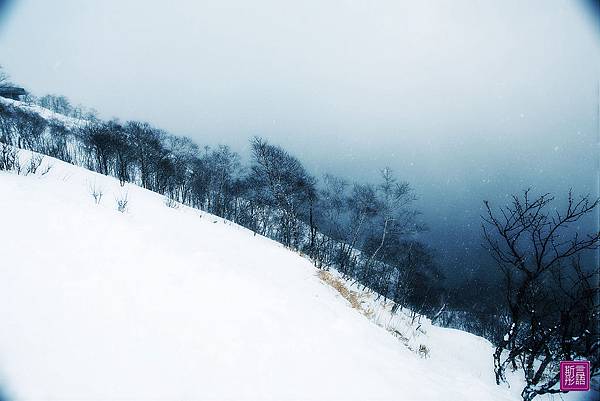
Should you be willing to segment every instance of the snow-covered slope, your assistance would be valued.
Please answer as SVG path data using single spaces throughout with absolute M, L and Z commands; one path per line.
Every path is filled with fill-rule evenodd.
M 88 121 L 67 116 L 50 110 L 35 104 L 31 104 L 21 101 L 0 97 L 0 104 L 3 105 L 15 107 L 27 112 L 34 113 L 50 122 L 54 121 L 63 125 L 64 127 L 69 129 L 83 126 L 88 123 Z
M 120 187 L 116 180 L 48 158 L 53 167 L 49 174 L 22 176 L 0 171 L 0 385 L 11 398 L 33 400 L 197 400 L 201 399 L 404 400 L 517 400 L 519 389 L 495 386 L 492 373 L 491 345 L 481 338 L 462 332 L 425 325 L 424 335 L 430 354 L 426 359 L 409 350 L 403 342 L 353 308 L 337 291 L 322 281 L 309 261 L 276 243 L 216 217 L 186 207 L 168 208 L 161 196 L 134 186 Z M 116 201 L 127 193 L 127 212 L 117 212 Z M 90 194 L 90 187 L 102 190 L 103 196 L 98 205 Z

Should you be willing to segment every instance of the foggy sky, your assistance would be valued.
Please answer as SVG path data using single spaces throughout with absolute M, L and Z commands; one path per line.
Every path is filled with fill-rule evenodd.
M 571 186 L 576 192 L 598 194 L 598 155 L 600 151 L 597 96 L 600 65 L 600 30 L 586 8 L 576 1 L 319 1 L 285 2 L 272 0 L 242 1 L 55 0 L 23 0 L 14 2 L 0 23 L 0 62 L 14 80 L 38 95 L 55 92 L 100 112 L 101 117 L 146 120 L 173 133 L 192 137 L 199 145 L 225 143 L 245 155 L 249 136 L 261 135 L 281 145 L 302 160 L 315 175 L 327 172 L 361 180 L 375 179 L 378 169 L 389 166 L 413 185 L 419 196 L 418 206 L 431 230 L 423 236 L 437 248 L 443 263 L 477 265 L 480 248 L 479 216 L 482 199 L 503 204 L 507 194 L 532 186 L 540 192 L 566 192 Z

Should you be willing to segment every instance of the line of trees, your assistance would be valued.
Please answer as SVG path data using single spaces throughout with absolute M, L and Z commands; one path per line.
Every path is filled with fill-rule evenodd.
M 0 141 L 6 144 L 41 153 L 118 178 L 122 185 L 132 183 L 162 194 L 175 201 L 204 210 L 232 221 L 279 242 L 310 257 L 316 266 L 323 269 L 336 268 L 346 277 L 388 299 L 424 314 L 432 313 L 439 306 L 443 290 L 441 275 L 429 248 L 418 239 L 418 233 L 425 229 L 417 221 L 418 212 L 414 208 L 415 195 L 409 184 L 398 180 L 389 168 L 381 169 L 381 177 L 378 183 L 349 183 L 338 177 L 327 175 L 320 180 L 309 173 L 300 161 L 282 148 L 257 137 L 251 139 L 251 163 L 243 167 L 239 155 L 226 146 L 200 148 L 189 138 L 172 135 L 143 122 L 131 121 L 121 123 L 117 121 L 83 120 L 69 124 L 44 118 L 34 111 L 0 102 Z

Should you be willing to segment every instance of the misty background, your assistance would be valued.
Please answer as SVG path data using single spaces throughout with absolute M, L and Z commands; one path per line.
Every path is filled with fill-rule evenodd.
M 600 27 L 586 2 L 568 1 L 330 1 L 281 2 L 277 1 L 189 1 L 107 0 L 100 2 L 70 0 L 44 1 L 23 0 L 6 3 L 0 22 L 0 62 L 13 80 L 37 95 L 52 93 L 65 95 L 74 103 L 98 109 L 100 117 L 145 120 L 176 135 L 188 135 L 201 146 L 224 143 L 247 157 L 249 137 L 259 135 L 286 148 L 318 176 L 326 172 L 357 180 L 376 180 L 379 169 L 388 166 L 415 188 L 422 219 L 431 228 L 421 237 L 435 248 L 443 268 L 487 268 L 489 262 L 480 246 L 480 217 L 483 198 L 502 205 L 509 195 L 532 186 L 537 192 L 599 194 L 600 139 L 598 98 L 600 69 Z M 582 230 L 598 227 L 598 219 Z

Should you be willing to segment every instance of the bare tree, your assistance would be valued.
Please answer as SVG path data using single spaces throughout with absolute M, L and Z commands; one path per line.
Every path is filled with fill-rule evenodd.
M 588 195 L 577 199 L 569 192 L 565 210 L 561 211 L 552 205 L 554 198 L 548 194 L 532 198 L 528 189 L 521 196 L 513 195 L 511 204 L 493 211 L 488 201 L 484 202 L 487 213 L 483 218 L 483 230 L 486 246 L 502 271 L 506 281 L 506 300 L 509 313 L 507 332 L 498 345 L 493 357 L 497 385 L 506 380 L 505 371 L 507 367 L 522 368 L 526 383 L 522 393 L 523 400 L 528 401 L 541 394 L 561 392 L 555 386 L 559 380 L 559 361 L 585 358 L 591 361 L 592 375 L 599 374 L 600 362 L 598 355 L 600 337 L 595 322 L 598 317 L 598 286 L 591 274 L 582 267 L 582 256 L 586 251 L 597 249 L 600 239 L 600 232 L 583 235 L 578 232 L 579 228 L 574 226 L 580 222 L 598 206 L 600 200 L 592 200 Z
M 301 218 L 306 213 L 311 199 L 316 192 L 314 178 L 307 173 L 300 161 L 278 146 L 271 145 L 266 141 L 256 137 L 251 140 L 253 162 L 248 179 L 254 189 L 253 198 L 257 204 L 263 207 L 270 208 L 273 213 L 279 213 L 278 236 L 282 243 L 289 247 L 298 248 L 301 234 Z
M 205 153 L 199 161 L 198 168 L 194 171 L 193 183 L 194 187 L 203 198 L 201 204 L 208 212 L 234 220 L 236 216 L 235 189 L 235 184 L 241 168 L 240 157 L 227 146 L 219 145 L 213 149 L 205 148 Z
M 309 254 L 313 259 L 317 267 L 327 269 L 339 261 L 337 257 L 339 248 L 348 234 L 347 213 L 347 193 L 348 183 L 342 179 L 325 173 L 321 181 L 321 187 L 318 192 L 312 210 L 311 238 L 309 244 Z
M 162 140 L 165 135 L 163 132 L 151 126 L 147 123 L 131 121 L 124 125 L 127 137 L 127 140 L 131 148 L 132 157 L 134 158 L 138 177 L 140 183 L 145 189 L 156 190 L 157 172 L 159 163 L 166 155 Z
M 390 232 L 395 232 L 396 236 L 408 232 L 413 233 L 417 227 L 414 223 L 414 217 L 417 213 L 413 210 L 407 210 L 407 207 L 416 199 L 412 190 L 407 182 L 398 182 L 394 176 L 391 169 L 387 167 L 381 170 L 382 181 L 378 189 L 378 202 L 379 208 L 378 213 L 380 216 L 380 233 L 378 245 L 366 260 L 363 269 L 363 275 L 362 279 L 365 286 L 373 263 L 384 246 Z
M 178 203 L 173 197 L 168 194 L 164 196 L 164 203 L 167 207 L 175 209 L 177 209 L 179 208 L 179 204 Z
M 377 214 L 380 209 L 380 205 L 378 201 L 375 186 L 368 184 L 358 184 L 354 183 L 352 191 L 347 200 L 347 207 L 349 215 L 349 219 L 346 238 L 341 242 L 340 247 L 339 265 L 341 270 L 344 275 L 348 275 L 349 271 L 356 263 L 356 255 L 355 251 L 359 246 L 359 240 L 363 239 L 365 234 L 366 228 Z M 357 281 L 361 278 L 356 274 Z
M 17 149 L 9 145 L 0 142 L 0 171 L 15 171 L 19 172 L 21 170 L 19 156 Z

